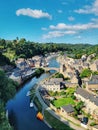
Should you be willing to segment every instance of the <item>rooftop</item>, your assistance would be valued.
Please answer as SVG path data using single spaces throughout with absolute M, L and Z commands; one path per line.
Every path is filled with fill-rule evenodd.
M 98 129 L 98 125 L 95 125 L 94 128 Z
M 63 80 L 63 78 L 51 78 L 50 81 L 55 82 L 62 82 Z
M 57 85 L 60 85 L 60 82 L 58 82 L 48 81 L 43 84 L 48 85 L 55 85 L 53 84 Z
M 89 99 L 92 103 L 93 101 L 95 105 L 96 104 L 98 107 L 98 98 L 94 97 L 94 95 L 93 95 L 84 89 L 82 88 L 77 88 L 76 93 L 77 94 L 78 94 L 85 98 L 85 99 Z
M 67 113 L 71 113 L 74 112 L 74 107 L 73 109 L 72 105 L 68 104 L 70 105 L 62 106 L 62 107 Z

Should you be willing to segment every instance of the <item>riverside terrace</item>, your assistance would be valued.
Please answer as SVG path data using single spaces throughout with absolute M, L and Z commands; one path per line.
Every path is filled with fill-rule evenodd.
M 97 121 L 98 119 L 98 98 L 93 95 L 84 89 L 82 88 L 77 88 L 76 92 L 74 94 L 77 98 L 78 99 L 82 100 L 85 104 L 86 111 L 92 115 Z

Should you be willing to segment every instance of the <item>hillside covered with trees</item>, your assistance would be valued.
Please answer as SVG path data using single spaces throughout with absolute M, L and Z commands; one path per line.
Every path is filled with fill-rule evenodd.
M 5 55 L 7 57 L 12 61 L 13 61 L 18 58 L 20 57 L 25 58 L 30 58 L 35 55 L 44 55 L 51 52 L 56 52 L 61 51 L 62 53 L 62 54 L 66 53 L 71 57 L 76 58 L 78 58 L 76 59 L 81 58 L 82 55 L 85 54 L 89 55 L 93 53 L 96 53 L 97 55 L 96 57 L 98 57 L 98 49 L 98 45 L 82 44 L 74 44 L 58 43 L 60 44 L 54 43 L 37 43 L 29 41 L 25 41 L 27 40 L 24 38 L 19 39 L 19 38 L 14 39 L 16 40 L 9 41 L 11 40 L 0 39 L 0 56 L 3 56 L 3 60 Z M 6 58 L 7 63 L 9 63 L 9 60 Z
M 17 87 L 18 87 L 18 84 L 14 81 L 6 77 L 5 73 L 1 70 L 0 71 L 0 130 L 11 130 L 11 129 L 8 123 L 8 120 L 6 119 L 5 108 L 7 101 L 13 97 L 15 95 Z

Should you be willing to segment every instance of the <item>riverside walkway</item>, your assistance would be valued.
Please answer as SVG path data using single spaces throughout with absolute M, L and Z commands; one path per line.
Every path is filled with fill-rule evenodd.
M 77 126 L 77 125 L 75 125 L 75 124 L 69 121 L 68 120 L 71 120 L 68 118 L 68 120 L 67 119 L 66 120 L 63 117 L 61 117 L 62 116 L 53 111 L 50 107 L 47 106 L 43 100 L 40 94 L 38 88 L 39 88 L 39 84 L 36 90 L 36 95 L 38 98 L 43 108 L 42 109 L 43 109 L 43 112 L 44 112 L 44 110 L 47 110 L 52 115 L 59 120 L 70 127 L 76 130 L 85 130 L 85 128 L 82 128 L 81 126 Z M 44 113 L 43 114 L 44 114 Z

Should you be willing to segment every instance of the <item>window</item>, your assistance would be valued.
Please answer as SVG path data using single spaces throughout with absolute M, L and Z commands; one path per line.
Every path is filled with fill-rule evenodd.
M 64 110 L 61 111 L 64 112 Z

